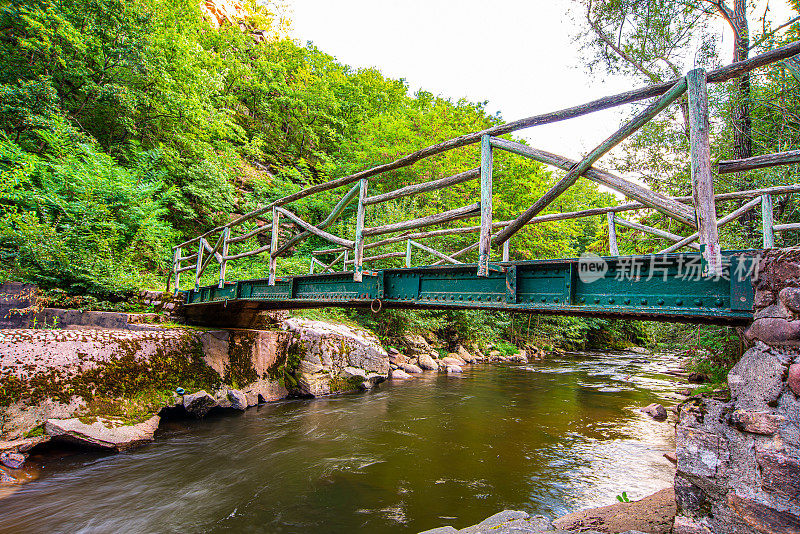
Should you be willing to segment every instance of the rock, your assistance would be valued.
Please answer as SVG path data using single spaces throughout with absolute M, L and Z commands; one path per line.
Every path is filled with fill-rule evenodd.
M 689 517 L 683 516 L 676 516 L 674 520 L 673 534 L 713 534 L 713 532 L 701 523 Z
M 755 320 L 767 318 L 791 319 L 791 312 L 781 303 L 770 305 L 757 311 L 754 315 Z
M 661 421 L 666 420 L 668 415 L 666 410 L 663 405 L 657 403 L 653 403 L 639 410 L 656 420 Z
M 561 517 L 553 522 L 554 528 L 559 529 L 586 532 L 587 526 L 604 532 L 625 532 L 633 530 L 657 534 L 666 534 L 671 532 L 672 524 L 677 510 L 675 500 L 675 493 L 673 488 L 667 488 L 639 500 L 626 503 L 620 503 L 572 513 Z
M 520 519 L 528 519 L 530 516 L 526 511 L 505 510 L 493 515 L 474 526 L 481 527 L 494 527 L 513 520 Z
M 747 432 L 764 435 L 771 435 L 775 433 L 786 418 L 782 416 L 767 412 L 754 412 L 742 410 L 736 410 L 731 415 L 731 422 L 740 430 Z
M 401 369 L 407 373 L 411 374 L 415 374 L 422 373 L 422 369 L 416 365 L 410 364 L 404 364 L 399 366 Z
M 450 356 L 446 357 L 441 360 L 446 366 L 452 366 L 450 365 L 459 366 L 466 364 L 461 359 L 452 357 L 453 356 Z
M 763 318 L 754 321 L 745 332 L 745 337 L 752 342 L 759 341 L 775 346 L 789 346 L 794 347 L 800 345 L 800 321 L 792 321 L 780 318 Z
M 17 483 L 17 480 L 13 477 L 12 477 L 5 472 L 1 470 L 0 471 L 0 485 L 13 485 Z
M 213 408 L 217 406 L 217 402 L 216 399 L 204 390 L 202 390 L 195 393 L 186 395 L 183 396 L 183 405 L 186 412 L 199 418 L 203 417 Z
M 122 425 L 114 421 L 99 419 L 89 425 L 77 418 L 61 420 L 55 419 L 48 419 L 45 424 L 45 433 L 55 439 L 103 449 L 125 450 L 152 441 L 160 421 L 160 416 L 154 416 L 146 421 L 133 425 Z
M 419 361 L 417 357 L 411 357 L 413 358 L 409 358 L 408 363 L 409 364 L 413 365 L 418 366 L 418 361 Z
M 792 287 L 787 287 L 780 290 L 778 297 L 782 304 L 788 309 L 794 312 L 800 312 L 800 288 Z M 753 306 L 756 306 L 755 301 Z M 773 295 L 773 302 L 774 300 L 774 293 Z
M 758 341 L 755 346 L 748 350 L 731 370 L 728 375 L 728 384 L 737 408 L 753 411 L 769 411 L 769 405 L 774 404 L 777 400 L 784 388 L 784 377 L 792 356 L 783 350 L 770 347 Z
M 460 532 L 452 526 L 445 526 L 443 527 L 439 527 L 421 532 L 418 534 L 457 534 Z
M 307 360 L 301 360 L 296 372 L 308 374 L 313 374 L 321 372 L 324 370 L 324 366 L 318 362 L 311 362 Z
M 448 365 L 446 368 L 446 372 L 449 374 L 457 373 L 461 373 L 463 372 L 461 367 L 457 365 Z
M 402 337 L 402 343 L 410 350 L 408 351 L 415 354 L 428 353 L 432 350 L 425 338 L 417 334 L 407 334 Z
M 755 309 L 763 308 L 775 303 L 775 294 L 773 291 L 760 289 L 755 291 L 753 305 Z
M 434 359 L 430 355 L 424 354 L 419 356 L 418 361 L 419 367 L 425 370 L 438 370 L 438 365 Z
M 800 396 L 800 364 L 793 364 L 789 366 L 788 377 L 788 385 L 790 389 L 795 395 Z
M 627 349 L 630 352 L 638 354 L 649 354 L 651 353 L 647 348 L 643 347 L 634 346 Z
M 246 393 L 245 395 L 247 403 L 247 408 L 251 407 L 256 406 L 259 404 L 259 399 L 257 394 L 253 393 Z
M 456 347 L 455 352 L 457 356 L 461 358 L 465 361 L 470 361 L 467 359 L 473 358 L 473 357 L 470 353 L 463 345 L 459 344 Z
M 232 389 L 227 391 L 227 397 L 230 403 L 230 408 L 237 410 L 243 411 L 247 409 L 248 405 L 247 397 L 245 393 L 239 390 Z
M 687 381 L 691 383 L 704 383 L 708 381 L 707 377 L 703 373 L 691 372 L 686 375 Z
M 800 532 L 800 516 L 790 512 L 773 508 L 765 503 L 746 497 L 739 496 L 734 491 L 728 494 L 728 504 L 745 523 L 754 527 L 757 532 L 768 534 L 787 534 Z
M 391 378 L 394 379 L 407 379 L 412 378 L 412 376 L 404 371 L 400 369 L 396 369 L 398 370 L 393 370 L 391 373 Z
M 677 456 L 675 452 L 674 451 L 670 451 L 663 454 L 664 458 L 665 458 L 669 461 L 674 464 L 677 464 Z
M 500 351 L 496 350 L 491 350 L 489 353 L 489 358 L 492 359 L 499 359 L 501 355 Z
M 5 466 L 11 469 L 17 469 L 21 467 L 24 463 L 26 459 L 25 455 L 20 453 L 12 452 L 7 452 L 0 455 L 0 463 Z
M 387 351 L 390 357 L 394 355 L 396 355 L 400 354 L 400 351 L 397 349 L 393 347 L 389 347 L 389 348 Z
M 728 445 L 725 438 L 704 430 L 678 425 L 676 435 L 676 442 L 677 466 L 678 472 L 698 477 L 709 477 L 714 478 L 722 467 L 728 463 L 730 456 Z
M 765 450 L 756 452 L 756 460 L 761 469 L 762 481 L 761 485 L 764 490 L 773 496 L 789 502 L 797 502 L 800 497 L 800 459 L 775 451 Z
M 397 365 L 406 364 L 404 363 L 409 363 L 409 358 L 406 356 L 402 354 L 396 354 L 392 356 L 389 356 L 389 359 L 390 363 Z

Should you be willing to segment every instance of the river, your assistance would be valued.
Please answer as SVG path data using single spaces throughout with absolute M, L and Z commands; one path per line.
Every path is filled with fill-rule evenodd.
M 371 392 L 312 400 L 288 400 L 254 408 L 242 414 L 163 423 L 153 444 L 118 455 L 78 453 L 63 457 L 41 456 L 41 477 L 0 502 L 0 532 L 162 533 L 166 532 L 365 533 L 413 533 L 449 523 L 461 529 L 503 509 L 520 509 L 553 517 L 582 508 L 610 504 L 625 490 L 632 500 L 671 485 L 674 468 L 661 454 L 674 447 L 672 424 L 656 422 L 631 409 L 654 402 L 674 405 L 676 385 L 661 373 L 676 360 L 670 355 L 582 354 L 554 356 L 542 362 L 517 366 L 481 365 L 466 369 L 462 377 L 431 373 L 411 380 L 386 382 Z

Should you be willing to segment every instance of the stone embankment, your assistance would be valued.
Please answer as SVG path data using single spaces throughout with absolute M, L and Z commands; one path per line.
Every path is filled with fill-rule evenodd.
M 800 351 L 800 250 L 771 250 L 764 255 L 758 269 L 755 284 L 755 320 L 745 334 L 754 344 L 729 373 L 730 400 L 696 397 L 681 407 L 677 428 L 677 470 L 675 488 L 678 511 L 673 530 L 674 534 L 783 534 L 800 533 Z

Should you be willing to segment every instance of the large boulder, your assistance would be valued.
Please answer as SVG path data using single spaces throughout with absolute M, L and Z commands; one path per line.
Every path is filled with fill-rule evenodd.
M 389 376 L 389 356 L 374 335 L 366 331 L 341 324 L 318 321 L 300 318 L 292 318 L 284 321 L 284 326 L 293 336 L 287 360 L 287 371 L 294 376 L 297 382 L 293 389 L 300 394 L 317 396 L 362 389 L 366 378 L 372 374 L 380 378 L 370 378 L 370 386 Z
M 419 367 L 425 370 L 438 370 L 438 365 L 434 359 L 430 355 L 426 354 L 419 355 L 418 361 Z
M 441 360 L 447 366 L 461 366 L 465 365 L 465 362 L 459 358 L 449 355 Z
M 399 365 L 399 368 L 410 374 L 415 374 L 422 373 L 422 369 L 419 366 L 411 364 L 401 364 L 403 365 Z
M 91 423 L 84 422 L 77 418 L 60 420 L 56 419 L 48 419 L 45 424 L 45 433 L 56 440 L 66 441 L 89 447 L 121 451 L 152 441 L 160 421 L 159 416 L 154 416 L 143 422 L 132 425 L 124 425 L 119 422 L 105 419 L 98 419 Z
M 217 401 L 214 397 L 204 390 L 202 390 L 195 393 L 184 395 L 182 404 L 187 413 L 199 418 L 204 417 L 210 410 L 218 405 Z
M 394 379 L 407 379 L 412 378 L 412 376 L 401 369 L 391 370 L 391 378 Z

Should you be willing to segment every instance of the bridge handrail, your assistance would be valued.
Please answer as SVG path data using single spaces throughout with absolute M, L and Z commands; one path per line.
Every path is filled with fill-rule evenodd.
M 697 69 L 685 77 L 602 98 L 580 105 L 511 122 L 457 137 L 422 149 L 390 162 L 340 178 L 308 187 L 241 216 L 231 222 L 175 246 L 173 271 L 177 288 L 180 273 L 195 269 L 195 286 L 213 259 L 220 263 L 219 287 L 225 284 L 225 268 L 227 261 L 270 252 L 270 282 L 274 281 L 277 257 L 296 243 L 314 234 L 341 246 L 313 254 L 354 251 L 354 258 L 345 262 L 354 264 L 354 278 L 359 281 L 362 263 L 379 257 L 363 258 L 363 250 L 397 241 L 479 231 L 481 235 L 478 243 L 455 253 L 462 254 L 479 247 L 479 275 L 486 275 L 490 246 L 503 244 L 506 257 L 508 239 L 524 225 L 608 213 L 610 228 L 614 223 L 614 212 L 651 208 L 692 227 L 698 215 L 704 240 L 716 244 L 717 255 L 719 248 L 716 230 L 720 223 L 713 214 L 714 197 L 708 153 L 707 110 L 705 83 L 719 83 L 800 53 L 800 41 L 708 72 Z M 703 184 L 694 183 L 694 197 L 670 198 L 593 166 L 594 162 L 683 94 L 689 88 L 690 100 L 699 106 L 692 116 L 692 162 L 706 179 Z M 659 97 L 579 162 L 525 145 L 497 137 L 529 127 L 556 122 L 652 97 Z M 512 221 L 495 222 L 491 220 L 491 182 L 492 152 L 494 148 L 505 150 L 566 170 L 565 177 L 525 212 Z M 481 202 L 439 214 L 377 227 L 364 227 L 364 207 L 394 199 L 443 188 L 481 178 Z M 422 159 L 481 141 L 482 166 L 452 176 L 415 184 L 370 197 L 366 196 L 368 178 L 389 171 L 409 166 Z M 536 215 L 577 180 L 581 175 L 622 193 L 639 202 L 606 208 L 597 208 L 564 214 Z M 360 182 L 349 190 L 324 221 L 316 225 L 303 220 L 282 206 L 315 193 L 337 188 L 354 182 Z M 365 237 L 419 228 L 481 214 L 481 226 L 439 230 L 395 237 L 367 244 Z M 324 231 L 355 198 L 357 192 L 358 206 L 355 241 L 350 241 Z M 800 152 L 755 157 L 752 161 L 720 162 L 719 170 L 743 166 L 751 168 L 798 162 Z M 229 256 L 228 245 L 244 242 L 267 232 L 271 233 L 271 245 Z M 277 233 L 282 215 L 304 230 L 279 246 Z M 272 220 L 239 235 L 231 236 L 231 229 L 272 211 Z M 198 243 L 197 253 L 182 257 L 182 248 Z M 221 234 L 213 247 L 207 238 L 217 233 Z M 694 207 L 683 204 L 683 200 L 694 200 Z M 182 266 L 186 261 L 195 261 L 195 266 Z M 490 233 L 497 228 L 503 229 L 496 236 Z

